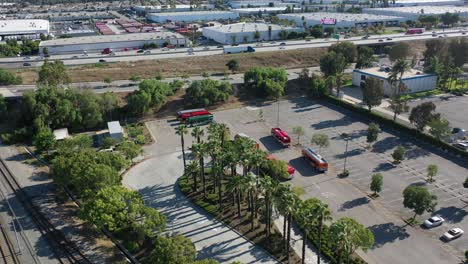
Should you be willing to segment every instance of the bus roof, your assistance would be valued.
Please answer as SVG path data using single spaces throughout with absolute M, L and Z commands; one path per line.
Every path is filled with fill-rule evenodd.
M 192 109 L 182 110 L 177 112 L 177 115 L 180 115 L 193 112 L 200 111 L 206 111 L 206 109 L 204 108 L 199 108 L 197 109 Z
M 308 153 L 307 154 L 316 159 L 320 162 L 323 163 L 327 163 L 327 162 L 322 156 L 317 153 L 310 147 L 307 147 L 302 150 Z

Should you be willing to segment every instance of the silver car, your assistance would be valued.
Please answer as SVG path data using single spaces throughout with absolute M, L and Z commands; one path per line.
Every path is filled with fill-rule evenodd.
M 442 217 L 438 216 L 434 216 L 428 219 L 424 222 L 424 226 L 427 228 L 430 228 L 442 225 L 445 220 Z
M 447 242 L 458 238 L 462 236 L 464 232 L 462 229 L 458 228 L 455 228 L 451 229 L 443 234 L 442 238 Z

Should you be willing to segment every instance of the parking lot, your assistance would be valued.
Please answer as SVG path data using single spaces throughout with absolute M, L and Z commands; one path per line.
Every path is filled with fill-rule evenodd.
M 446 119 L 450 122 L 451 127 L 456 127 L 461 128 L 468 129 L 468 125 L 467 124 L 468 118 L 466 115 L 466 109 L 468 109 L 468 96 L 458 96 L 448 94 L 450 95 L 444 95 L 431 97 L 431 98 L 415 100 L 409 102 L 408 105 L 412 108 L 424 102 L 433 102 L 436 106 L 436 112 L 441 113 L 442 117 Z M 409 116 L 409 113 L 405 114 Z
M 291 133 L 294 126 L 302 126 L 305 130 L 305 135 L 300 139 L 303 146 L 309 145 L 310 138 L 315 133 L 326 133 L 330 138 L 330 146 L 319 151 L 328 161 L 331 169 L 326 173 L 318 173 L 301 157 L 299 145 L 284 149 L 269 135 L 271 127 L 277 126 L 277 103 L 255 106 L 248 106 L 241 108 L 215 112 L 215 121 L 228 124 L 232 135 L 242 132 L 257 140 L 262 147 L 278 158 L 286 161 L 296 168 L 296 176 L 290 181 L 294 185 L 301 186 L 306 192 L 303 198 L 317 197 L 328 203 L 333 211 L 335 220 L 343 215 L 353 217 L 368 227 L 374 232 L 376 239 L 375 247 L 362 255 L 370 263 L 458 263 L 468 246 L 466 235 L 454 241 L 447 243 L 440 241 L 440 236 L 451 227 L 460 227 L 467 232 L 466 203 L 461 199 L 468 199 L 468 195 L 462 184 L 468 174 L 466 161 L 440 153 L 436 150 L 384 128 L 372 150 L 367 150 L 366 136 L 367 124 L 352 113 L 332 105 L 322 104 L 303 98 L 280 102 L 279 126 L 291 134 L 294 145 L 298 138 Z M 435 214 L 439 214 L 446 219 L 446 223 L 440 227 L 427 230 L 420 227 L 409 227 L 401 220 L 412 215 L 410 210 L 403 208 L 402 190 L 409 185 L 425 186 L 439 198 Z M 163 136 L 164 140 L 146 149 L 148 156 L 161 151 L 180 151 L 179 138 L 173 131 L 178 122 L 170 121 L 159 121 L 157 128 L 151 126 L 157 141 Z M 378 172 L 384 175 L 383 191 L 378 199 L 373 200 L 368 198 L 371 175 Z M 391 153 L 397 144 L 403 144 L 408 148 L 407 159 L 397 166 L 392 165 Z M 341 179 L 336 176 L 343 170 L 346 143 L 339 135 L 344 132 L 350 134 L 350 138 L 347 156 L 347 168 L 350 172 L 350 177 Z M 430 164 L 436 164 L 440 167 L 435 183 L 426 184 L 426 167 Z M 259 113 L 262 109 L 264 120 L 260 120 Z M 187 136 L 186 145 L 190 145 L 191 139 Z M 181 161 L 168 160 L 167 164 Z M 423 215 L 420 220 L 426 219 L 429 215 Z

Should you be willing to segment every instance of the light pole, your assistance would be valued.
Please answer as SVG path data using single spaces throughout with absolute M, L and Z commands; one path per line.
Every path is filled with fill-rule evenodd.
M 347 133 L 343 133 L 342 132 L 341 137 L 346 140 L 346 144 L 344 156 L 345 156 L 343 171 L 343 175 L 347 174 L 346 171 L 347 157 L 348 147 L 349 139 L 349 135 Z
M 280 109 L 280 105 L 279 96 L 277 99 L 277 127 L 279 127 L 279 123 Z

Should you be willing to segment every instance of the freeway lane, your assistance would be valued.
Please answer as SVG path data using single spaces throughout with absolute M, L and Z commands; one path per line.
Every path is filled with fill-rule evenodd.
M 174 58 L 180 58 L 190 56 L 206 56 L 223 54 L 223 49 L 211 47 L 207 51 L 204 47 L 193 48 L 193 54 L 188 54 L 187 48 L 181 48 L 169 51 L 153 50 L 151 54 L 146 55 L 139 53 L 135 53 L 135 51 L 117 52 L 115 56 L 105 55 L 97 53 L 90 53 L 86 56 L 69 54 L 65 55 L 52 55 L 49 60 L 62 60 L 65 65 L 71 66 L 97 63 L 101 58 L 108 62 L 131 62 L 145 60 L 152 60 Z M 337 40 L 323 39 L 318 39 L 309 41 L 299 40 L 284 41 L 285 46 L 280 46 L 279 42 L 263 43 L 259 46 L 253 43 L 240 45 L 238 46 L 255 46 L 256 52 L 264 52 L 282 50 L 289 50 L 309 48 L 328 47 L 337 42 Z M 432 33 L 425 33 L 416 35 L 395 34 L 389 35 L 375 35 L 368 38 L 370 39 L 363 39 L 360 37 L 354 37 L 345 40 L 355 43 L 357 45 L 365 45 L 391 43 L 402 41 L 432 39 Z M 43 61 L 36 58 L 26 59 L 22 57 L 14 57 L 12 58 L 4 58 L 0 59 L 0 67 L 7 68 L 17 68 L 24 67 L 23 63 L 27 62 L 31 64 L 31 67 L 37 67 L 42 65 Z M 447 37 L 459 37 L 464 36 L 459 29 L 455 31 L 437 31 L 437 34 L 443 34 Z M 385 40 L 390 37 L 393 40 Z

